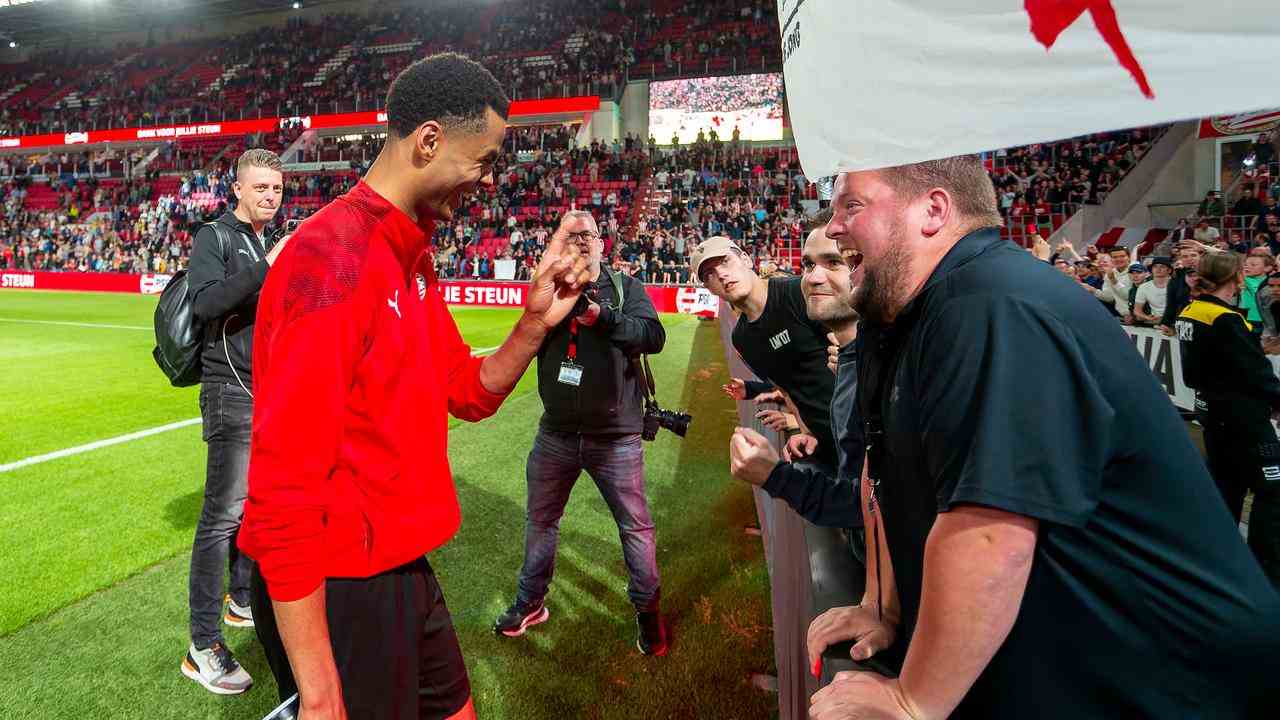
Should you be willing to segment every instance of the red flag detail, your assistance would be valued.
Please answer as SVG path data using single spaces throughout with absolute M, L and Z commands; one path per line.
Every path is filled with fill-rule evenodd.
M 1118 22 L 1111 0 L 1025 0 L 1025 8 L 1031 20 L 1031 31 L 1035 38 L 1049 50 L 1063 31 L 1070 26 L 1087 10 L 1090 14 L 1096 28 L 1104 40 L 1112 50 L 1121 66 L 1130 72 L 1143 94 L 1148 98 L 1154 98 L 1154 93 L 1139 62 L 1131 50 Z

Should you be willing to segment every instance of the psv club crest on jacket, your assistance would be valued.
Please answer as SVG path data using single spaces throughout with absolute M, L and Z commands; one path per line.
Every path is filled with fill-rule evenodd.
M 425 298 L 427 287 L 426 279 L 422 273 L 417 273 L 415 276 L 419 298 L 420 300 L 424 300 Z

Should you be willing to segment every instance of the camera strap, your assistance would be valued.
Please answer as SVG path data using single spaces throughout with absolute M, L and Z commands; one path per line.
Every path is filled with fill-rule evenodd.
M 633 366 L 640 383 L 644 397 L 647 406 L 656 406 L 656 388 L 647 355 L 640 355 L 631 358 Z
M 614 288 L 616 299 L 615 298 L 616 305 L 609 305 L 610 309 L 616 312 L 621 312 L 624 304 L 624 291 L 622 282 L 619 274 L 611 272 L 605 265 L 601 264 L 601 272 L 605 274 L 610 280 Z

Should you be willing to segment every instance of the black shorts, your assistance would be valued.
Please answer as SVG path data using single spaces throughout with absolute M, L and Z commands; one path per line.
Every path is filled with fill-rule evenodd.
M 459 712 L 471 697 L 470 685 L 457 638 L 439 583 L 425 558 L 368 578 L 326 580 L 326 607 L 330 636 L 347 712 L 351 720 L 433 720 L 446 718 Z M 256 631 L 278 685 L 281 701 L 293 695 L 297 690 L 261 574 L 255 565 L 252 581 L 253 609 Z

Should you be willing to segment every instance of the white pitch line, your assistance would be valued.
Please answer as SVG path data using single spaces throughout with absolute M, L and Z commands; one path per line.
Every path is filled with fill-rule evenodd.
M 0 464 L 0 473 L 8 472 L 33 465 L 67 457 L 151 436 L 165 432 L 201 423 L 201 418 L 197 417 L 160 426 L 49 453 L 30 457 L 5 464 Z M 474 356 L 486 355 L 495 351 L 501 346 L 472 350 Z M 130 329 L 151 329 L 131 326 L 118 326 Z M 52 321 L 33 321 L 11 320 L 15 322 L 54 322 Z M 57 324 L 68 324 L 75 325 L 75 323 L 53 323 Z M 1 317 L 0 320 L 9 320 Z
M 153 331 L 154 327 L 142 326 L 109 324 L 89 323 L 61 321 L 36 320 L 13 318 L 0 318 L 0 322 L 5 322 L 76 327 L 115 329 L 142 330 Z
M 0 474 L 25 467 L 75 455 L 114 445 L 120 444 L 201 423 L 201 418 L 197 417 L 164 425 L 57 451 L 41 455 L 33 456 L 6 464 L 0 465 Z

